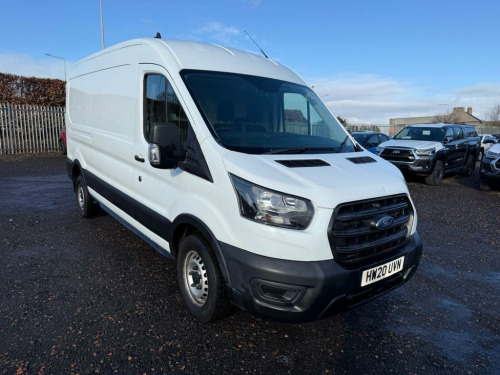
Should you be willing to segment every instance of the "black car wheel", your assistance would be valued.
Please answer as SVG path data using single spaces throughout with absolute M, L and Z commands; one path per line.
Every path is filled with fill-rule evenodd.
M 428 176 L 425 179 L 426 184 L 436 186 L 438 186 L 441 182 L 444 175 L 444 166 L 442 162 L 443 161 L 438 160 L 435 165 L 432 173 Z
M 223 318 L 232 311 L 232 306 L 230 302 L 225 283 L 216 258 L 210 246 L 199 235 L 189 235 L 180 242 L 179 251 L 177 258 L 177 274 L 181 295 L 191 314 L 196 318 L 203 322 L 208 322 Z

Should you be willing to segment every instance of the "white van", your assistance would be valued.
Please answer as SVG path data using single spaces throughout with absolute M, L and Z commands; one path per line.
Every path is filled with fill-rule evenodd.
M 67 170 L 74 185 L 80 216 L 93 217 L 101 207 L 161 252 L 176 259 L 178 280 L 182 296 L 191 314 L 202 321 L 213 321 L 230 313 L 233 305 L 262 316 L 285 321 L 304 321 L 322 318 L 372 299 L 404 283 L 415 273 L 421 257 L 422 243 L 416 229 L 417 215 L 403 178 L 397 168 L 359 146 L 307 85 L 294 71 L 272 60 L 248 52 L 203 43 L 148 38 L 129 41 L 103 50 L 80 61 L 71 68 L 67 85 Z

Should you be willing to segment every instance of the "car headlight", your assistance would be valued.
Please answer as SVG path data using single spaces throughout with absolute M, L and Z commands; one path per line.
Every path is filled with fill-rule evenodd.
M 376 151 L 375 150 L 376 155 L 379 155 L 383 152 L 384 148 L 385 147 L 377 146 Z
M 431 148 L 427 149 L 416 149 L 415 151 L 417 155 L 422 156 L 429 156 L 434 155 L 434 154 L 436 150 L 435 148 Z
M 314 209 L 312 204 L 309 200 L 285 194 L 253 184 L 250 182 L 230 174 L 231 179 L 239 200 L 240 214 L 246 218 L 260 223 L 293 229 L 302 230 L 308 227 L 314 215 Z
M 499 157 L 500 155 L 500 153 L 495 152 L 491 151 L 487 151 L 485 154 L 485 157 L 489 159 L 495 159 Z

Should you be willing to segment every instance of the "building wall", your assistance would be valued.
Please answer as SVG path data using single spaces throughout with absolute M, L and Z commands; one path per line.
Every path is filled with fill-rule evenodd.
M 473 125 L 478 125 L 482 124 L 482 121 L 476 117 L 472 115 L 472 108 L 468 107 L 466 112 L 464 107 L 455 107 L 451 113 L 446 115 L 423 116 L 421 117 L 396 118 L 390 119 L 390 126 L 396 128 L 405 127 L 403 126 L 414 124 L 424 124 L 440 122 L 455 123 L 461 123 Z

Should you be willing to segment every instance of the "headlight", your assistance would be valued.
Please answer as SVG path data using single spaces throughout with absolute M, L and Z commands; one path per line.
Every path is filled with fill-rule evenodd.
M 376 152 L 376 155 L 379 155 L 383 152 L 384 148 L 385 147 L 377 146 L 376 150 L 375 154 Z
M 309 200 L 285 194 L 256 185 L 230 174 L 231 179 L 239 200 L 240 214 L 246 218 L 261 223 L 299 230 L 306 229 L 310 223 L 314 214 L 314 208 Z
M 499 157 L 500 155 L 500 153 L 495 152 L 491 151 L 487 151 L 485 155 L 486 158 L 491 159 L 495 159 Z
M 434 155 L 434 154 L 436 150 L 435 148 L 431 148 L 427 149 L 420 149 L 422 150 L 416 149 L 415 151 L 417 155 L 422 156 L 429 156 Z

